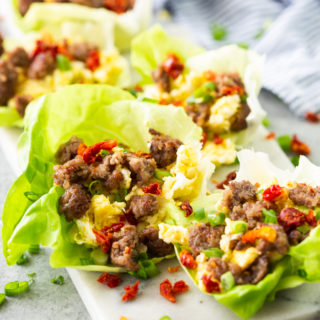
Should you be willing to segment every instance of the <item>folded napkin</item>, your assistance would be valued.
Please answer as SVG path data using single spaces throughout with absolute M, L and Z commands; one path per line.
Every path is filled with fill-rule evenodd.
M 263 82 L 263 87 L 271 91 L 287 103 L 292 111 L 302 117 L 307 111 L 320 112 L 320 0 L 281 0 L 277 1 L 269 0 L 230 0 L 226 1 L 218 0 L 158 0 L 157 4 L 170 10 L 173 16 L 174 22 L 186 25 L 200 44 L 209 49 L 232 43 L 244 43 L 261 53 L 266 55 L 266 61 Z M 210 30 L 213 24 L 224 27 L 227 33 L 224 39 L 219 41 L 214 39 Z

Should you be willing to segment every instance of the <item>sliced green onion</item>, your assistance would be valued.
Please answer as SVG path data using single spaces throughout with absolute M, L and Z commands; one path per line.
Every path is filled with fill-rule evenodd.
M 243 94 L 243 96 L 242 94 L 240 98 L 241 102 L 245 103 L 247 100 L 247 96 Z
M 270 118 L 269 120 L 268 116 L 265 116 L 263 120 L 262 119 L 262 123 L 265 127 L 269 128 L 267 127 L 270 127 Z
M 303 269 L 298 269 L 298 275 L 303 278 L 307 278 L 307 272 Z
M 222 286 L 226 292 L 227 291 L 228 291 L 235 286 L 235 280 L 231 272 L 229 271 L 228 271 L 221 276 L 221 280 Z
M 133 96 L 137 98 L 138 97 L 138 93 L 141 91 L 131 88 L 126 90 L 133 95 Z
M 102 251 L 101 248 L 95 248 L 90 254 L 91 258 L 92 258 L 94 263 L 92 264 L 101 265 L 106 265 L 108 261 L 109 256 Z
M 320 218 L 320 209 L 318 208 L 317 207 L 314 211 L 316 219 L 317 220 L 319 220 Z
M 218 41 L 224 40 L 225 39 L 227 35 L 227 31 L 226 28 L 219 24 L 215 23 L 211 26 L 211 33 L 214 39 Z
M 171 317 L 167 316 L 164 316 L 159 319 L 160 320 L 172 320 Z
M 202 89 L 203 88 L 206 90 L 211 91 L 215 91 L 216 89 L 216 83 L 212 81 L 208 81 L 210 82 L 206 82 L 202 85 Z
M 29 200 L 33 202 L 37 201 L 41 196 L 41 195 L 35 193 L 30 191 L 31 192 L 24 192 L 25 197 Z
M 80 261 L 81 265 L 85 266 L 87 265 L 91 265 L 95 264 L 93 258 L 80 258 Z
M 142 252 L 140 253 L 139 253 L 136 259 L 137 263 L 139 261 L 147 260 L 148 258 L 148 254 L 146 252 Z
M 51 278 L 51 281 L 53 284 L 62 285 L 64 284 L 64 277 L 60 275 L 56 277 L 55 276 L 52 280 Z
M 233 234 L 245 233 L 246 232 L 248 228 L 248 224 L 246 222 L 242 221 L 232 221 L 230 227 L 232 235 Z
M 237 44 L 238 46 L 239 47 L 244 49 L 248 49 L 249 48 L 249 44 L 244 42 L 241 42 Z
M 268 210 L 264 208 L 262 210 L 264 217 L 264 223 L 271 223 L 276 224 L 278 223 L 277 218 L 275 211 L 271 209 L 272 210 Z
M 306 225 L 298 226 L 297 229 L 299 231 L 304 235 L 309 232 L 311 227 L 310 226 L 305 224 Z
M 91 195 L 93 196 L 97 194 L 101 194 L 103 190 L 103 186 L 101 181 L 99 180 L 95 180 L 90 183 L 88 188 Z
M 233 164 L 235 165 L 239 165 L 240 164 L 239 160 L 240 159 L 236 156 L 235 160 Z
M 156 265 L 155 264 L 151 259 L 145 259 L 146 256 L 147 258 L 147 254 L 140 254 L 138 263 L 140 267 L 137 271 L 132 271 L 128 273 L 137 278 L 146 280 L 147 279 L 151 278 L 159 274 L 160 272 Z
M 165 177 L 172 176 L 172 175 L 169 171 L 165 170 L 161 170 L 157 169 L 155 172 L 155 178 L 159 180 L 161 180 Z
M 107 150 L 101 150 L 100 154 L 102 157 L 103 158 L 107 155 L 108 155 L 111 153 Z
M 29 282 L 27 281 L 18 282 L 20 281 L 15 281 L 13 282 L 7 283 L 5 286 L 5 295 L 8 296 L 13 296 L 18 295 L 25 292 L 29 290 Z
M 204 219 L 205 217 L 205 212 L 204 208 L 199 208 L 195 210 L 194 211 L 194 216 L 197 221 L 200 221 Z
M 288 135 L 282 135 L 277 138 L 277 140 L 281 148 L 285 151 L 289 151 L 291 150 L 291 146 L 292 138 Z
M 32 278 L 36 276 L 36 273 L 35 272 L 27 274 L 28 277 Z
M 1 293 L 0 294 L 0 305 L 2 305 L 5 300 L 6 299 L 5 294 Z
M 29 253 L 34 254 L 38 254 L 40 251 L 40 245 L 38 244 L 34 244 L 30 246 L 28 250 Z
M 263 35 L 270 27 L 272 25 L 272 21 L 271 19 L 267 19 L 264 23 L 261 29 L 255 34 L 254 38 L 256 39 L 260 39 Z
M 67 71 L 71 69 L 71 66 L 69 58 L 61 54 L 57 54 L 56 57 L 56 61 L 58 69 L 62 71 Z
M 151 278 L 161 273 L 155 264 L 150 258 L 149 260 L 141 261 L 141 264 L 145 270 L 148 276 L 148 278 Z
M 153 103 L 158 104 L 159 102 L 158 100 L 146 97 L 138 97 L 137 100 L 145 102 Z
M 301 156 L 295 155 L 293 156 L 292 156 L 290 160 L 291 160 L 291 162 L 295 167 L 299 165 L 300 157 Z
M 203 253 L 209 258 L 213 257 L 217 257 L 219 258 L 223 256 L 224 255 L 224 251 L 218 248 L 209 248 L 211 249 L 207 249 L 203 250 Z
M 265 189 L 260 189 L 255 193 L 260 194 L 262 194 L 263 193 Z
M 124 201 L 127 194 L 127 189 L 121 188 L 123 189 L 119 189 L 115 195 L 115 201 L 118 202 L 122 202 Z
M 211 226 L 224 225 L 225 225 L 225 220 L 226 216 L 225 214 L 220 212 L 221 213 L 217 213 L 215 217 L 211 218 L 209 218 L 209 223 L 210 221 Z
M 16 263 L 18 265 L 22 265 L 28 262 L 29 262 L 29 258 L 24 252 L 19 258 Z

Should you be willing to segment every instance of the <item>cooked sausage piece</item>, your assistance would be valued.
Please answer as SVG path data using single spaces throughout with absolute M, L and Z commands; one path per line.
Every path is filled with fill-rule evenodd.
M 186 112 L 198 126 L 203 127 L 204 127 L 210 116 L 210 108 L 212 104 L 212 102 L 203 102 L 205 103 L 196 104 L 198 103 L 190 104 L 190 103 L 186 105 Z
M 63 164 L 72 159 L 77 155 L 77 153 L 79 145 L 83 143 L 83 140 L 75 136 L 72 136 L 69 141 L 68 140 L 65 144 L 61 145 L 57 153 L 56 154 L 56 159 L 59 164 Z
M 155 135 L 152 139 L 150 145 L 150 154 L 152 158 L 154 158 L 159 168 L 164 168 L 176 161 L 178 148 L 182 145 L 182 142 L 177 139 L 172 138 L 168 136 L 163 136 Z
M 78 219 L 82 217 L 86 212 L 89 208 L 91 199 L 90 195 L 86 188 L 81 185 L 77 184 L 73 184 L 64 193 L 59 200 L 59 212 L 60 214 L 64 213 L 67 221 L 71 221 L 74 219 Z
M 159 257 L 163 257 L 172 253 L 174 248 L 172 244 L 170 242 L 169 244 L 160 239 L 159 238 L 157 229 L 152 227 L 147 227 L 149 228 L 144 229 L 141 234 L 140 236 L 141 242 L 147 246 L 148 250 L 147 252 L 153 256 Z
M 159 208 L 159 206 L 158 201 L 156 197 L 150 194 L 141 195 L 141 196 L 137 195 L 133 196 L 130 200 L 129 206 L 129 210 L 132 210 L 132 212 L 135 218 L 138 219 L 143 216 L 152 215 L 158 212 Z
M 312 189 L 307 185 L 303 183 L 299 183 L 294 187 L 290 189 L 289 190 L 289 197 L 293 202 L 295 204 L 301 206 L 305 206 L 309 208 L 311 208 L 315 207 L 320 199 L 320 193 L 318 193 L 313 189 Z
M 18 67 L 27 68 L 30 64 L 30 59 L 28 54 L 25 49 L 21 47 L 18 47 L 12 51 L 8 53 L 8 60 L 13 66 Z
M 37 55 L 33 60 L 28 70 L 28 77 L 32 79 L 41 79 L 43 78 L 52 72 L 55 68 L 56 64 L 55 59 L 52 54 L 51 52 L 47 51 Z
M 231 124 L 230 129 L 232 131 L 239 131 L 247 128 L 248 124 L 246 119 L 247 117 L 250 113 L 250 109 L 246 102 L 242 102 L 241 105 L 240 109 L 238 110 L 231 120 Z
M 14 68 L 6 61 L 0 61 L 0 106 L 6 106 L 10 98 L 11 99 L 14 95 L 15 91 L 15 87 L 17 83 L 18 75 Z
M 170 92 L 171 88 L 170 77 L 162 65 L 159 65 L 156 70 L 155 69 L 152 73 L 152 77 L 155 83 L 160 87 L 162 91 L 166 92 Z
M 221 258 L 215 257 L 213 257 L 208 260 L 206 268 L 208 272 L 208 273 L 212 274 L 214 278 L 220 281 L 221 276 L 229 270 L 228 264 L 223 260 Z
M 0 57 L 4 52 L 4 48 L 3 44 L 4 40 L 2 35 L 0 32 Z
M 24 16 L 26 14 L 30 7 L 32 3 L 39 2 L 43 2 L 43 0 L 18 0 L 18 9 L 21 15 Z
M 138 233 L 136 227 L 132 225 L 125 225 L 120 231 L 113 234 L 113 242 L 111 248 L 111 252 L 110 256 L 112 264 L 118 266 L 123 267 L 128 270 L 134 271 L 138 269 L 139 265 L 133 260 L 138 255 L 137 249 L 139 242 Z
M 28 95 L 19 95 L 21 96 L 16 96 L 14 100 L 15 102 L 15 107 L 21 117 L 24 117 L 26 108 L 28 104 L 32 101 L 32 97 Z
M 83 43 L 77 43 L 69 45 L 69 51 L 74 59 L 84 62 L 86 62 L 87 59 L 91 51 L 96 50 L 99 48 L 95 45 L 85 42 Z

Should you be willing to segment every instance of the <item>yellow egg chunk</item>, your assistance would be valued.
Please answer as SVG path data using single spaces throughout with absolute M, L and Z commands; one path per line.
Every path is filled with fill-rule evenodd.
M 188 229 L 181 226 L 176 226 L 163 223 L 159 223 L 159 238 L 163 240 L 168 243 L 177 243 L 185 245 L 188 245 L 188 241 L 189 235 Z
M 257 249 L 253 247 L 249 247 L 248 249 L 244 250 L 234 250 L 232 254 L 231 262 L 238 264 L 242 269 L 245 269 L 249 267 L 256 259 L 260 254 L 260 253 Z

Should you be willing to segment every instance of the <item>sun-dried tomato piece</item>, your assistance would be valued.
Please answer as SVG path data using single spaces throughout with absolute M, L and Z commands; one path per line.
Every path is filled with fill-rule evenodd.
M 179 255 L 180 260 L 181 264 L 189 269 L 193 269 L 192 270 L 197 268 L 197 263 L 194 259 L 190 252 L 186 251 L 187 250 L 182 250 Z
M 110 288 L 114 288 L 120 285 L 121 281 L 121 277 L 118 274 L 102 273 L 97 280 L 99 282 L 103 284 L 108 286 Z
M 126 210 L 124 213 L 125 217 L 129 224 L 133 225 L 137 225 L 138 223 L 138 222 L 133 213 L 132 209 L 128 209 L 130 210 Z
M 204 72 L 204 77 L 205 75 L 206 80 L 211 81 L 215 81 L 216 79 L 216 73 L 212 72 L 214 71 L 209 70 Z
M 124 287 L 125 293 L 122 297 L 122 300 L 123 302 L 131 300 L 136 298 L 139 288 L 139 280 L 137 280 L 135 284 L 131 286 L 128 286 Z
M 236 86 L 232 86 L 234 87 L 227 87 L 222 89 L 222 94 L 225 95 L 232 95 L 236 93 L 240 95 L 240 96 L 243 95 L 244 91 L 243 88 Z
M 38 40 L 37 39 L 35 48 L 31 56 L 31 60 L 32 60 L 38 55 L 41 53 L 48 52 L 50 52 L 53 58 L 55 59 L 58 52 L 58 46 L 54 45 L 51 45 L 42 40 Z
M 119 14 L 125 13 L 128 9 L 130 9 L 129 2 L 126 0 L 104 0 L 103 2 L 103 6 L 107 9 Z
M 134 88 L 134 90 L 142 92 L 143 90 L 142 86 L 138 85 L 135 85 Z
M 202 143 L 202 147 L 204 147 L 204 146 L 207 141 L 207 133 L 203 132 L 202 135 L 202 139 L 199 141 Z
M 178 271 L 181 267 L 179 264 L 178 266 L 170 267 L 168 267 L 168 272 L 170 273 L 174 273 Z
M 106 226 L 99 231 L 103 232 L 105 234 L 109 233 L 113 233 L 119 231 L 124 225 L 124 223 L 122 222 L 117 222 L 119 223 L 114 223 L 110 226 Z
M 275 139 L 276 135 L 274 132 L 270 132 L 264 137 L 267 139 Z
M 143 189 L 141 190 L 145 193 L 147 193 L 155 195 L 160 195 L 161 193 L 161 191 L 159 183 L 151 183 L 149 186 L 141 188 Z
M 81 143 L 78 148 L 77 150 L 77 154 L 83 156 L 83 154 L 87 148 L 87 146 L 83 143 Z
M 266 201 L 270 201 L 270 202 L 274 201 L 280 196 L 283 194 L 283 189 L 281 186 L 277 185 L 271 185 L 269 188 L 265 189 L 262 195 L 264 200 Z
M 320 115 L 316 114 L 318 113 L 310 112 L 306 112 L 305 115 L 305 119 L 310 122 L 312 123 L 316 123 L 320 122 Z
M 175 282 L 173 286 L 173 293 L 174 295 L 179 294 L 185 292 L 189 290 L 189 286 L 182 280 Z
M 118 145 L 116 140 L 108 140 L 106 141 L 99 142 L 94 145 L 88 147 L 82 152 L 83 159 L 87 164 L 91 164 L 97 161 L 102 161 L 102 157 L 98 153 L 102 150 L 112 151 L 111 150 Z M 79 153 L 79 149 L 78 147 L 78 151 Z
M 174 79 L 175 79 L 183 72 L 184 66 L 180 61 L 178 57 L 173 53 L 169 53 L 167 56 L 166 60 L 163 63 L 163 67 L 167 74 Z
M 311 150 L 309 146 L 305 143 L 299 140 L 296 134 L 294 134 L 291 143 L 291 151 L 299 155 L 309 155 L 311 152 Z
M 215 133 L 214 135 L 213 142 L 215 145 L 218 145 L 223 143 L 224 139 L 219 136 L 219 135 Z
M 177 302 L 173 292 L 173 287 L 171 283 L 168 279 L 165 279 L 164 281 L 160 283 L 160 294 L 169 301 L 173 303 Z
M 308 214 L 306 216 L 305 214 L 306 221 L 308 224 L 314 227 L 318 224 L 317 223 L 316 217 L 313 210 L 309 210 Z
M 284 230 L 287 232 L 297 228 L 299 226 L 303 225 L 306 221 L 306 216 L 301 212 L 295 208 L 284 208 L 280 213 L 280 214 L 277 219 L 278 219 L 279 224 L 283 226 Z
M 265 226 L 261 228 L 248 231 L 242 236 L 242 242 L 246 243 L 250 242 L 253 243 L 258 239 L 263 239 L 269 242 L 274 242 L 276 238 L 277 235 L 275 229 L 271 227 L 267 226 Z
M 104 253 L 108 253 L 111 247 L 112 238 L 112 234 L 110 233 L 108 233 L 106 234 L 100 231 L 98 231 L 94 229 L 92 229 L 92 230 L 95 235 L 97 243 L 102 249 Z
M 99 51 L 97 50 L 91 50 L 86 60 L 86 67 L 92 71 L 96 70 L 100 65 L 100 58 Z
M 193 213 L 193 209 L 188 200 L 184 201 L 179 207 L 181 207 L 179 208 L 186 212 L 185 216 L 187 217 L 191 215 Z
M 206 292 L 211 293 L 215 292 L 220 293 L 221 291 L 219 283 L 216 281 L 211 280 L 211 275 L 206 275 L 208 274 L 204 275 L 203 275 L 201 279 L 206 289 Z
M 177 106 L 182 106 L 182 101 L 175 101 L 170 103 L 173 104 L 173 105 L 179 107 Z
M 231 172 L 227 175 L 226 179 L 216 185 L 216 188 L 221 189 L 225 189 L 225 186 L 228 186 L 231 180 L 232 182 L 236 177 L 236 171 L 233 171 Z

